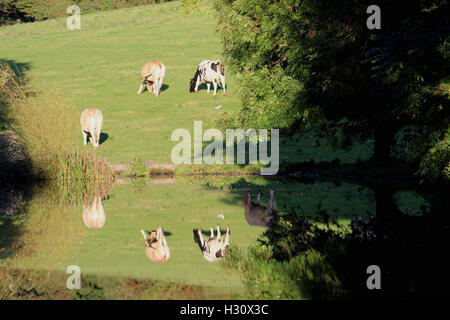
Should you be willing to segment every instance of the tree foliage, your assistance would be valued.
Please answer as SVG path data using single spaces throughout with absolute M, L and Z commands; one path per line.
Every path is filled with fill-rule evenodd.
M 229 68 L 238 74 L 242 100 L 242 110 L 234 115 L 228 115 L 222 119 L 222 125 L 227 126 L 278 128 L 288 130 L 298 130 L 305 126 L 314 126 L 335 147 L 349 146 L 355 140 L 363 141 L 370 138 L 375 140 L 374 158 L 379 164 L 388 161 L 395 136 L 402 128 L 413 127 L 418 137 L 416 160 L 421 158 L 439 141 L 443 139 L 449 127 L 448 107 L 449 93 L 449 29 L 446 1 L 435 0 L 393 1 L 379 1 L 381 12 L 381 30 L 369 30 L 366 25 L 368 7 L 371 3 L 365 1 L 343 0 L 322 1 L 318 0 L 216 0 L 214 4 L 218 20 L 217 29 L 223 40 L 224 50 Z

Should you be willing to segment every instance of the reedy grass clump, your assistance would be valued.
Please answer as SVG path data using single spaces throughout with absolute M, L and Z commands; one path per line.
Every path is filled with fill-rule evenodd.
M 308 250 L 296 256 L 288 261 L 277 261 L 272 256 L 271 248 L 266 246 L 255 245 L 245 249 L 233 246 L 230 247 L 227 253 L 227 258 L 223 260 L 223 265 L 226 270 L 237 272 L 245 284 L 247 289 L 247 298 L 252 299 L 280 299 L 284 300 L 289 299 L 310 299 L 321 294 L 320 298 L 329 298 L 329 293 L 327 288 L 338 288 L 341 284 L 332 267 L 324 255 L 313 249 Z
M 18 135 L 19 139 L 23 141 L 27 147 L 31 160 L 32 171 L 35 178 L 42 179 L 55 183 L 64 194 L 89 194 L 98 189 L 107 189 L 113 182 L 112 172 L 104 160 L 98 159 L 91 147 L 81 149 L 75 140 L 80 137 L 79 118 L 61 98 L 53 94 L 47 86 L 40 79 L 40 92 L 32 92 L 27 81 L 21 78 L 4 62 L 0 62 L 0 94 L 4 117 L 8 119 L 8 127 Z

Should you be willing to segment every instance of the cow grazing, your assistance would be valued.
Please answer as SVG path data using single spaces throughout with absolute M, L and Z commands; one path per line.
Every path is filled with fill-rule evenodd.
M 163 231 L 162 227 L 158 227 L 157 229 L 152 231 L 149 239 L 148 239 L 144 230 L 141 230 L 141 234 L 143 235 L 145 242 L 145 252 L 148 258 L 154 262 L 160 262 L 162 263 L 166 261 L 170 258 L 170 251 Z
M 83 221 L 85 225 L 89 228 L 98 229 L 103 227 L 105 223 L 106 218 L 103 205 L 100 196 L 95 196 L 91 203 L 87 202 L 83 204 Z
M 213 83 L 214 91 L 214 95 L 216 95 L 217 89 L 217 83 L 223 88 L 223 94 L 226 95 L 225 72 L 223 64 L 218 60 L 204 60 L 199 64 L 194 77 L 190 81 L 190 92 L 198 92 L 198 86 L 204 81 L 207 85 L 207 92 L 210 93 L 210 84 Z
M 142 67 L 141 72 L 141 82 L 140 87 L 137 94 L 140 94 L 143 90 L 145 85 L 149 92 L 155 93 L 155 96 L 159 96 L 161 88 L 165 74 L 166 68 L 164 64 L 159 61 L 152 61 L 154 62 L 149 62 Z
M 91 138 L 91 142 L 94 147 L 99 147 L 99 142 L 100 136 L 103 123 L 103 117 L 102 112 L 98 109 L 86 109 L 82 112 L 80 120 L 81 124 L 81 129 L 84 141 L 85 146 L 87 143 L 88 134 Z
M 228 225 L 225 238 L 225 241 L 223 241 L 220 231 L 220 227 L 217 225 L 217 239 L 214 235 L 213 228 L 210 228 L 210 237 L 207 242 L 202 236 L 202 231 L 200 228 L 199 230 L 195 229 L 193 230 L 194 236 L 194 240 L 199 246 L 205 259 L 210 262 L 216 261 L 224 257 L 226 250 L 229 245 L 229 231 L 230 229 Z
M 268 227 L 268 225 L 274 218 L 274 216 L 278 214 L 278 210 L 275 199 L 273 190 L 270 190 L 270 199 L 267 207 L 260 204 L 260 194 L 258 194 L 257 203 L 251 202 L 251 196 L 249 192 L 244 192 L 244 197 L 242 203 L 244 207 L 245 217 L 248 223 L 255 226 Z

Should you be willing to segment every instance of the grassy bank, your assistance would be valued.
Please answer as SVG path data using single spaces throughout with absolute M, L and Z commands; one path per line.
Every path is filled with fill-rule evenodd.
M 28 74 L 27 80 L 18 76 L 6 62 L 0 62 L 0 72 L 3 78 L 3 84 L 0 88 L 0 94 L 4 117 L 4 128 L 13 131 L 24 144 L 29 155 L 32 175 L 37 179 L 42 179 L 57 185 L 63 194 L 79 194 L 90 193 L 94 190 L 107 189 L 113 182 L 112 174 L 105 162 L 99 159 L 92 149 L 78 147 L 75 143 L 75 134 L 79 132 L 77 116 L 65 102 L 48 88 L 43 81 L 30 79 Z M 40 91 L 34 91 L 29 83 L 40 82 Z

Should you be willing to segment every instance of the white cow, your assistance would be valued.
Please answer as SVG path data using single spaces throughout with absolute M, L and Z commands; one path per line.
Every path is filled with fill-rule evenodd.
M 149 92 L 153 92 L 157 97 L 160 93 L 160 90 L 162 85 L 165 74 L 166 68 L 164 64 L 159 61 L 148 62 L 148 63 L 144 65 L 141 71 L 141 82 L 140 87 L 137 94 L 140 94 L 146 85 Z
M 87 138 L 89 134 L 92 142 L 94 147 L 99 147 L 99 142 L 103 121 L 103 117 L 102 112 L 98 109 L 86 109 L 82 112 L 80 120 L 81 124 L 81 129 L 84 141 L 84 145 L 88 144 L 87 143 Z
M 217 89 L 217 83 L 223 88 L 223 94 L 226 95 L 225 72 L 223 64 L 218 60 L 203 60 L 199 65 L 194 76 L 190 81 L 190 92 L 198 92 L 198 86 L 204 81 L 207 85 L 207 92 L 210 93 L 210 84 L 213 83 L 214 91 L 214 95 L 216 95 Z
M 100 196 L 95 196 L 90 205 L 88 202 L 84 203 L 83 208 L 83 221 L 85 225 L 89 228 L 99 229 L 103 227 L 105 223 L 106 217 L 103 205 Z

